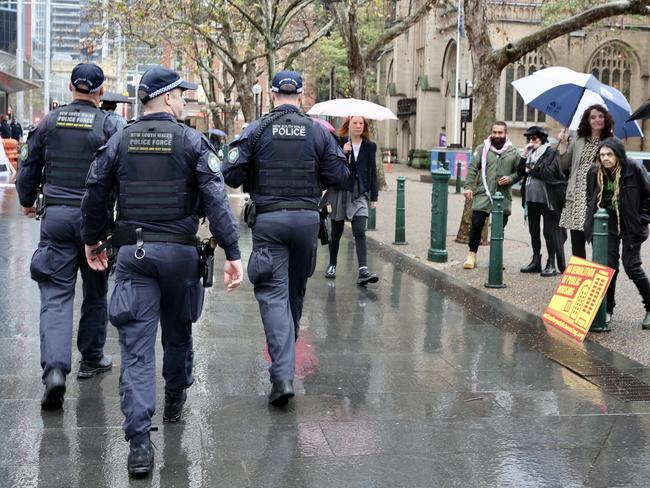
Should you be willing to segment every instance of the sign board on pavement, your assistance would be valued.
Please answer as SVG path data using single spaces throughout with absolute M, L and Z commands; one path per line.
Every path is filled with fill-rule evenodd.
M 614 274 L 614 270 L 605 266 L 572 256 L 552 298 L 542 317 L 545 323 L 582 342 L 587 334 Z

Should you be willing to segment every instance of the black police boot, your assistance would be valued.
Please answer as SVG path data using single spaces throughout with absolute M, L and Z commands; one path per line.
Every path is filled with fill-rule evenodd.
M 336 265 L 334 265 L 330 264 L 327 269 L 325 273 L 325 277 L 329 279 L 334 279 L 336 276 Z
M 526 266 L 521 268 L 520 271 L 522 273 L 539 273 L 542 271 L 541 266 L 541 254 L 534 254 L 530 263 Z
M 365 286 L 370 283 L 376 283 L 379 279 L 377 275 L 368 271 L 369 270 L 365 267 L 359 269 L 358 277 L 357 281 L 357 285 L 361 286 Z
M 112 370 L 112 356 L 104 355 L 99 360 L 93 359 L 88 360 L 82 358 L 77 376 L 78 378 L 82 379 L 91 378 L 97 375 Z
M 182 410 L 187 397 L 186 391 L 185 389 L 178 392 L 169 392 L 165 391 L 165 402 L 163 416 L 163 422 L 177 422 L 181 420 Z
M 269 404 L 270 404 L 276 407 L 280 407 L 285 406 L 288 402 L 294 395 L 293 380 L 278 380 L 273 382 L 271 391 L 269 395 Z
M 153 446 L 150 440 L 150 436 L 149 432 L 146 432 L 130 439 L 130 448 L 127 461 L 127 467 L 129 475 L 135 478 L 148 476 L 153 469 L 154 459 L 154 455 Z
M 60 369 L 52 369 L 44 379 L 45 389 L 41 404 L 43 410 L 56 410 L 61 409 L 64 401 L 64 395 L 66 390 L 65 381 L 65 376 Z
M 558 273 L 557 269 L 555 268 L 554 257 L 548 259 L 545 267 L 541 272 L 541 276 L 544 277 L 548 277 L 557 275 Z

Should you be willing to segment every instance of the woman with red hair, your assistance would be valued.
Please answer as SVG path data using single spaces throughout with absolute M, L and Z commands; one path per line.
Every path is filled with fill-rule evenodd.
M 337 257 L 345 220 L 351 221 L 356 250 L 359 266 L 357 284 L 361 286 L 378 282 L 378 276 L 367 269 L 367 245 L 365 236 L 369 206 L 376 207 L 378 196 L 378 189 L 376 173 L 376 144 L 370 140 L 368 120 L 361 116 L 353 116 L 346 120 L 338 131 L 344 153 L 346 154 L 350 171 L 350 177 L 345 184 L 337 188 L 330 188 L 327 193 L 327 201 L 331 206 L 331 237 L 329 246 L 330 256 L 329 263 L 325 276 L 331 279 L 336 277 Z

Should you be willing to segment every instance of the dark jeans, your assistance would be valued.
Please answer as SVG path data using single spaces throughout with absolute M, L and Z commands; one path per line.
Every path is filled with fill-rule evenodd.
M 619 272 L 619 264 L 622 256 L 622 261 L 624 269 L 628 277 L 633 281 L 641 296 L 646 311 L 650 311 L 650 282 L 643 268 L 640 254 L 642 242 L 636 242 L 628 235 L 618 236 L 616 218 L 613 214 L 609 220 L 608 247 L 608 266 L 616 271 L 607 291 L 607 309 L 608 313 L 612 313 L 616 304 L 615 297 L 616 282 Z
M 586 259 L 586 239 L 584 231 L 572 230 L 570 232 L 571 237 L 572 255 Z
M 563 245 L 564 241 L 563 232 L 559 227 L 559 216 L 545 204 L 539 203 L 527 202 L 528 214 L 529 231 L 531 238 L 531 243 L 534 255 L 539 255 L 541 251 L 540 226 L 541 221 L 543 218 L 543 233 L 546 245 L 549 261 L 554 264 L 556 258 L 559 267 L 563 270 L 565 262 Z
M 359 263 L 359 267 L 367 267 L 367 252 L 366 231 L 367 217 L 354 216 L 352 220 L 352 230 L 355 241 L 355 247 Z M 342 236 L 344 228 L 344 220 L 331 220 L 331 237 L 329 245 L 330 256 L 329 261 L 330 265 L 336 265 L 339 248 L 340 240 Z
M 478 211 L 472 211 L 472 221 L 469 240 L 469 248 L 470 252 L 477 252 L 480 244 L 482 230 L 486 221 L 490 214 L 486 212 Z M 509 215 L 503 214 L 503 227 L 507 226 Z

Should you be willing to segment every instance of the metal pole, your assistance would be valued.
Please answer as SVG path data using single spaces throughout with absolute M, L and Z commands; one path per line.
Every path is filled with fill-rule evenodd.
M 24 17 L 24 7 L 23 0 L 17 0 L 17 10 L 16 14 L 17 22 L 16 26 L 17 28 L 16 63 L 16 76 L 22 80 L 24 77 L 24 41 L 24 31 L 23 27 Z M 24 96 L 23 91 L 18 91 L 16 94 L 16 110 L 14 116 L 20 123 L 24 123 Z
M 599 264 L 607 265 L 608 243 L 608 225 L 609 215 L 605 209 L 599 209 L 594 216 L 592 261 Z M 606 332 L 611 330 L 610 325 L 606 323 L 606 317 L 607 297 L 605 296 L 602 302 L 591 326 L 590 330 L 598 332 Z
M 46 114 L 50 111 L 50 82 L 51 60 L 51 0 L 45 0 L 46 11 L 45 14 L 46 29 L 45 36 L 45 59 L 44 76 L 43 99 L 43 113 Z
M 454 128 L 453 139 L 460 145 L 459 124 L 459 117 L 460 113 L 459 102 L 460 57 L 461 41 L 460 33 L 461 13 L 462 1 L 458 0 L 457 25 L 456 63 L 455 92 L 454 115 Z
M 439 168 L 431 173 L 433 182 L 432 188 L 431 205 L 431 219 L 430 242 L 430 247 L 428 251 L 428 260 L 436 262 L 447 262 L 448 258 L 448 253 L 446 249 L 446 243 L 448 208 L 448 184 L 451 176 L 450 172 L 443 168 Z
M 504 238 L 503 219 L 503 212 L 502 208 L 503 202 L 503 196 L 500 192 L 496 192 L 493 197 L 491 235 L 488 280 L 485 284 L 485 287 L 492 288 L 504 288 L 507 286 L 503 282 L 503 242 Z
M 396 205 L 396 213 L 395 236 L 394 245 L 403 245 L 407 244 L 405 237 L 405 178 L 399 175 L 397 178 Z
M 455 193 L 457 194 L 461 193 L 461 173 L 462 165 L 461 161 L 457 161 L 456 166 L 456 172 L 455 189 Z
M 120 25 L 118 24 L 116 28 L 117 34 L 117 49 L 116 72 L 116 87 L 118 93 L 122 94 L 124 90 L 124 86 L 122 78 L 123 57 L 122 44 L 122 34 Z

